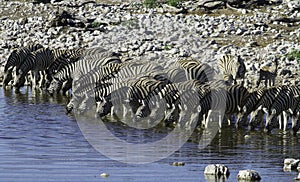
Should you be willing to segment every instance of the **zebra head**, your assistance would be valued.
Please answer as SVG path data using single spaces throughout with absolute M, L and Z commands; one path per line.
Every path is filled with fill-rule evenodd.
M 240 124 L 241 123 L 246 123 L 248 116 L 248 110 L 246 106 L 245 106 L 242 108 L 241 109 L 239 105 L 238 107 L 238 111 L 239 111 L 237 114 L 236 124 L 237 128 Z
M 12 75 L 12 68 L 13 70 L 12 66 L 11 69 L 5 72 L 3 78 L 3 88 L 5 88 L 9 83 L 12 79 L 13 78 Z
M 47 89 L 48 92 L 52 97 L 55 92 L 58 93 L 62 85 L 58 80 L 54 79 L 53 79 L 50 84 L 48 88 Z
M 19 69 L 18 73 L 15 77 L 14 79 L 14 83 L 13 83 L 15 87 L 17 90 L 21 87 L 24 86 L 25 82 L 25 77 L 27 73 L 28 72 L 24 72 L 22 69 Z
M 103 117 L 110 113 L 111 112 L 112 104 L 113 103 L 109 102 L 105 99 L 102 101 L 96 102 L 96 117 Z
M 273 121 L 277 119 L 277 117 L 274 117 L 277 115 L 277 113 L 276 109 L 272 108 L 274 109 L 271 109 L 271 111 L 270 115 L 267 108 L 263 108 L 263 111 L 267 114 L 266 119 L 266 121 L 264 131 L 266 132 L 270 132 L 273 128 L 274 123 L 275 125 L 275 121 Z

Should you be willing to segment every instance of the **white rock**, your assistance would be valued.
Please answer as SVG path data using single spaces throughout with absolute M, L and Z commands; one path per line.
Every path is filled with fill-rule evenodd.
M 246 170 L 240 170 L 237 176 L 238 179 L 241 180 L 239 179 L 248 180 L 260 180 L 261 178 L 258 172 L 254 170 L 249 170 L 250 169 Z
M 204 174 L 209 175 L 215 175 L 222 176 L 220 175 L 229 176 L 230 173 L 228 167 L 224 165 L 220 164 L 213 164 L 206 166 L 204 172 Z
M 284 168 L 283 166 L 284 171 L 298 170 L 297 169 L 298 165 L 300 164 L 300 160 L 298 159 L 288 158 L 284 160 Z

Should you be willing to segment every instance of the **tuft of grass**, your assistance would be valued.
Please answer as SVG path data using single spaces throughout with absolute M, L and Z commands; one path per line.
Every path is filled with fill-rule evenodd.
M 179 4 L 181 0 L 166 0 L 166 4 L 167 4 L 174 7 L 178 7 Z
M 290 60 L 298 60 L 296 61 L 300 62 L 300 50 L 294 50 L 286 54 L 287 59 Z
M 157 0 L 144 0 L 143 5 L 148 8 L 154 8 L 158 6 L 158 4 Z

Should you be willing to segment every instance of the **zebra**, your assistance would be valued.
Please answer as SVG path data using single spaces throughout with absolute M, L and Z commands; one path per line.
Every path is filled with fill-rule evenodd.
M 236 85 L 228 86 L 220 85 L 219 87 L 210 89 L 208 93 L 201 99 L 200 104 L 203 111 L 202 114 L 208 113 L 204 124 L 205 129 L 206 128 L 207 128 L 210 117 L 212 111 L 218 111 L 219 115 L 219 119 L 218 119 L 220 129 L 222 126 L 222 118 L 220 114 L 224 111 L 225 117 L 230 125 L 231 121 L 230 116 L 234 114 L 237 114 L 239 110 L 239 107 L 243 107 L 246 102 L 246 101 L 249 96 L 249 92 L 244 86 L 240 85 Z M 237 124 L 236 122 L 236 126 L 238 126 Z
M 250 93 L 249 92 L 249 96 L 244 105 L 244 106 L 238 108 L 239 110 L 238 114 L 237 115 L 236 124 L 238 127 L 240 123 L 245 124 L 247 122 L 248 116 L 254 110 L 259 106 L 257 106 L 259 102 L 259 101 L 262 97 L 264 93 L 265 89 L 263 88 L 256 90 Z
M 48 87 L 47 88 L 48 93 L 52 96 L 54 93 L 58 93 L 62 88 L 62 92 L 64 96 L 66 92 L 66 91 L 72 88 L 73 74 L 75 70 L 76 65 L 74 64 L 77 62 L 72 62 L 72 63 L 65 65 L 58 71 L 52 76 L 52 79 Z M 67 87 L 64 87 L 63 84 L 66 83 Z
M 174 79 L 170 79 L 175 81 L 179 79 L 179 81 L 184 81 L 194 79 L 200 80 L 202 84 L 203 83 L 208 82 L 208 81 L 213 79 L 215 72 L 214 74 L 214 69 L 209 65 L 205 63 L 199 62 L 195 60 L 178 60 L 171 69 L 170 72 L 170 76 L 175 76 Z M 184 77 L 185 74 L 185 79 Z
M 70 64 L 70 63 L 78 61 L 80 57 L 81 57 L 85 50 L 86 49 L 80 48 L 75 48 L 77 49 L 73 49 L 66 51 L 64 51 L 61 55 L 54 59 L 56 60 L 47 68 L 46 73 L 46 88 L 48 88 L 53 78 L 53 75 L 58 71 L 64 67 L 66 65 Z
M 257 123 L 254 121 L 256 120 L 261 123 L 261 127 L 263 124 L 263 119 L 264 113 L 263 108 L 270 108 L 272 104 L 277 98 L 280 93 L 284 90 L 286 86 L 284 86 L 278 85 L 280 86 L 275 86 L 268 88 L 264 89 L 263 93 L 255 106 L 250 114 L 249 127 L 251 130 L 254 129 Z M 264 109 L 265 111 L 267 110 L 265 109 Z
M 12 52 L 8 58 L 4 67 L 4 73 L 3 84 L 3 88 L 5 88 L 12 79 L 14 77 L 14 78 L 17 77 L 18 72 L 21 65 L 24 61 L 29 53 L 37 50 L 42 48 L 44 47 L 40 44 L 29 44 L 28 46 L 19 48 L 12 51 Z M 15 69 L 16 67 L 14 76 L 12 74 L 14 67 Z
M 108 82 L 119 85 L 117 84 L 125 81 L 123 80 L 132 80 L 136 81 L 136 79 L 145 76 L 151 76 L 155 79 L 160 81 L 164 80 L 163 76 L 161 75 L 161 71 L 162 67 L 159 65 L 154 63 L 144 62 L 129 61 L 121 64 L 120 63 L 121 68 L 119 71 L 114 74 L 112 78 L 106 79 L 101 78 L 103 79 L 98 78 L 97 89 L 102 89 L 101 83 L 102 85 L 102 82 L 105 86 Z M 103 95 L 100 97 L 105 97 L 108 95 Z M 160 72 L 160 74 L 154 74 L 158 72 Z M 117 88 L 113 87 L 111 87 L 115 89 Z M 108 91 L 105 93 L 109 93 Z M 88 82 L 90 82 L 89 79 Z M 99 95 L 99 94 L 100 93 L 96 94 Z
M 37 80 L 39 75 L 39 71 L 43 71 L 47 69 L 53 62 L 54 60 L 54 56 L 52 52 L 49 48 L 41 48 L 43 49 L 38 49 L 37 51 L 30 53 L 29 54 L 26 58 L 25 60 L 20 67 L 19 71 L 19 75 L 16 78 L 16 82 L 14 82 L 14 84 L 17 90 L 24 84 L 23 81 L 25 77 L 29 71 L 34 71 L 34 75 L 33 88 L 35 88 L 37 84 Z M 40 80 L 41 81 L 43 81 L 42 77 Z M 41 86 L 41 82 L 40 83 L 39 85 Z
M 243 60 L 242 60 L 240 56 L 234 56 L 229 54 L 225 54 L 218 62 L 219 69 L 220 69 L 224 77 L 224 79 L 227 83 L 229 85 L 235 84 L 237 83 L 237 79 L 241 79 L 242 80 L 241 83 L 243 85 L 246 71 L 246 67 Z
M 86 53 L 86 56 L 83 56 L 80 60 L 75 63 L 74 71 L 72 75 L 73 82 L 72 83 L 72 98 L 66 107 L 66 112 L 68 113 L 72 111 L 74 107 L 74 106 L 78 106 L 79 102 L 79 99 L 84 99 L 81 97 L 89 97 L 89 93 L 93 95 L 93 91 L 97 80 L 94 73 L 96 73 L 98 69 L 104 66 L 105 65 L 113 64 L 117 64 L 121 63 L 121 60 L 118 55 L 117 56 L 114 52 L 101 50 L 100 48 L 100 53 L 98 49 L 93 49 L 88 51 L 90 53 Z M 84 101 L 82 104 L 82 109 L 84 109 L 86 103 Z M 93 56 L 92 54 L 93 52 L 96 52 Z M 87 87 L 82 87 L 85 85 Z M 93 71 L 91 70 L 96 69 Z
M 259 79 L 257 80 L 256 87 L 258 88 L 260 84 L 261 81 L 264 80 L 264 86 L 266 87 L 270 87 L 275 85 L 275 80 L 277 75 L 278 69 L 278 64 L 279 66 L 278 60 L 279 59 L 275 57 L 273 60 L 274 62 L 275 63 L 270 66 L 265 66 L 261 68 L 260 67 L 259 74 Z
M 275 125 L 274 121 L 282 112 L 284 119 L 283 117 L 284 122 L 282 123 L 280 120 L 279 124 L 279 128 L 284 130 L 285 131 L 286 131 L 287 123 L 287 112 L 285 111 L 291 110 L 291 114 L 293 115 L 298 106 L 299 100 L 300 91 L 298 87 L 294 86 L 284 86 L 283 89 L 269 108 L 264 108 L 264 110 L 267 114 L 265 128 L 266 131 L 270 132 L 272 130 L 274 123 Z M 296 123 L 295 124 L 295 119 L 293 119 L 292 126 L 292 128 L 294 128 Z

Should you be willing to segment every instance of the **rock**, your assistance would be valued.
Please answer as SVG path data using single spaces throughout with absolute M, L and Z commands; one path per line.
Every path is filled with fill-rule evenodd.
M 282 69 L 279 74 L 279 75 L 284 76 L 292 76 L 292 71 L 287 69 Z
M 243 180 L 260 180 L 261 178 L 258 172 L 257 171 L 248 169 L 249 170 L 240 170 L 237 176 L 238 180 L 242 179 Z
M 213 164 L 206 166 L 204 172 L 204 174 L 209 175 L 215 175 L 219 176 L 223 175 L 225 176 L 229 176 L 230 174 L 228 167 L 224 165 L 220 164 Z
M 175 166 L 184 166 L 186 164 L 183 162 L 173 162 L 172 165 Z
M 109 174 L 107 173 L 103 173 L 99 175 L 104 178 L 110 177 L 109 176 Z
M 286 171 L 297 170 L 299 163 L 300 165 L 300 160 L 298 159 L 288 158 L 284 160 L 284 168 L 283 166 L 284 171 Z
M 224 6 L 226 4 L 222 1 L 207 1 L 202 4 L 202 5 L 205 9 L 210 10 L 219 8 Z
M 296 180 L 300 181 L 300 172 L 297 177 L 293 179 Z

